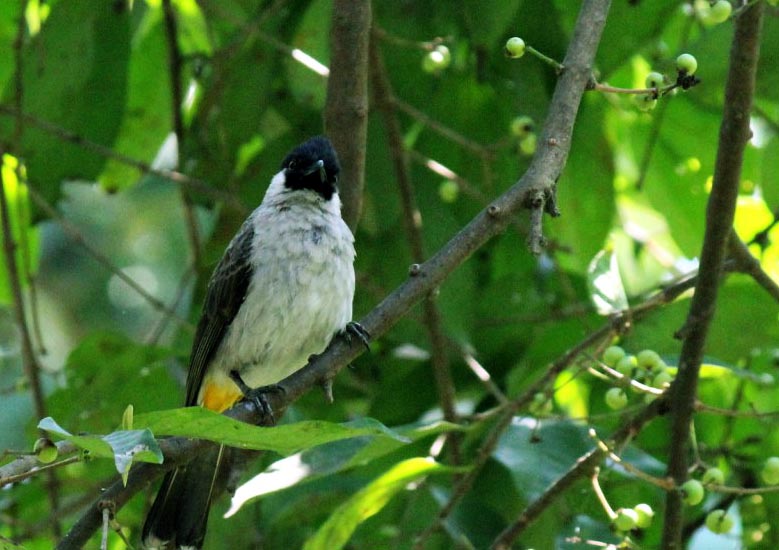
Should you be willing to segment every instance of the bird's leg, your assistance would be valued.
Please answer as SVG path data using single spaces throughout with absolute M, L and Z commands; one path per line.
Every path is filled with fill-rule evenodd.
M 353 336 L 360 340 L 365 347 L 367 351 L 370 351 L 369 343 L 370 339 L 370 333 L 359 323 L 355 321 L 350 321 L 344 328 L 341 333 L 348 343 L 351 345 Z
M 283 393 L 286 391 L 282 386 L 275 384 L 254 388 L 250 388 L 242 379 L 238 370 L 232 370 L 229 374 L 230 377 L 242 392 L 244 398 L 250 401 L 254 404 L 258 411 L 261 411 L 265 418 L 269 418 L 272 424 L 276 423 L 273 411 L 265 396 L 270 393 Z

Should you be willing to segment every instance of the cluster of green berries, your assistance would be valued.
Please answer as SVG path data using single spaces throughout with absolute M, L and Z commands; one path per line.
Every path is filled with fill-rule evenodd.
M 645 111 L 649 111 L 655 108 L 657 101 L 662 89 L 667 86 L 666 91 L 672 89 L 679 87 L 685 90 L 700 82 L 694 75 L 697 70 L 697 59 L 692 55 L 688 53 L 683 53 L 676 58 L 677 79 L 670 87 L 671 82 L 667 80 L 665 76 L 658 72 L 651 72 L 646 76 L 645 83 L 645 87 L 654 91 L 634 96 L 634 103 L 639 110 Z
M 657 389 L 663 390 L 669 386 L 673 378 L 668 366 L 655 350 L 644 350 L 635 355 L 627 354 L 625 350 L 619 346 L 612 346 L 603 351 L 602 358 L 603 363 L 620 373 L 626 381 L 635 380 Z M 613 410 L 620 410 L 628 404 L 628 396 L 625 390 L 625 384 L 609 389 L 605 395 L 606 405 Z M 648 394 L 646 398 L 652 398 L 652 394 Z
M 682 496 L 683 502 L 690 506 L 694 506 L 702 502 L 705 495 L 705 491 L 704 487 L 708 485 L 721 485 L 724 481 L 724 473 L 718 468 L 713 467 L 706 470 L 700 480 L 694 479 L 690 479 L 681 485 Z M 724 510 L 720 509 L 715 509 L 707 514 L 705 520 L 705 524 L 710 531 L 717 534 L 722 534 L 730 532 L 734 525 L 734 518 Z
M 535 152 L 537 144 L 537 136 L 535 130 L 535 122 L 529 116 L 521 115 L 513 119 L 510 126 L 511 134 L 519 140 L 518 150 L 524 156 L 532 156 Z
M 694 4 L 694 14 L 706 25 L 716 25 L 725 22 L 730 18 L 732 11 L 732 4 L 727 0 L 696 0 Z
M 434 74 L 438 74 L 450 66 L 452 60 L 450 51 L 447 46 L 440 44 L 436 46 L 425 55 L 422 60 L 422 69 L 427 73 Z
M 622 532 L 628 532 L 637 529 L 645 529 L 650 527 L 654 516 L 654 511 L 650 505 L 645 503 L 641 503 L 631 508 L 621 508 L 616 511 L 616 515 L 612 520 L 612 524 L 617 531 Z
M 688 479 L 681 487 L 683 502 L 691 507 L 700 504 L 705 496 L 705 487 L 715 485 L 724 485 L 725 477 L 721 469 L 712 466 L 704 472 L 700 479 Z M 734 526 L 734 518 L 724 510 L 718 509 L 710 512 L 706 515 L 705 523 L 708 529 L 717 534 L 728 533 Z M 779 485 L 779 457 L 773 456 L 765 460 L 759 475 L 767 485 Z

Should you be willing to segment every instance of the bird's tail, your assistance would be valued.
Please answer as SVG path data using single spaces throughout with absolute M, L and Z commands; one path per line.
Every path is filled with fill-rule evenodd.
M 201 549 L 205 536 L 211 500 L 223 489 L 229 472 L 228 450 L 223 445 L 208 450 L 188 464 L 173 470 L 166 475 L 146 519 L 142 533 L 143 546 L 148 550 Z

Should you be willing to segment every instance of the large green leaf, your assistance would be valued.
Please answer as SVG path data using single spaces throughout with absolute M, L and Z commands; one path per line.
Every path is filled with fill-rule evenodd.
M 163 435 L 205 439 L 227 445 L 246 449 L 271 450 L 286 455 L 318 445 L 346 438 L 366 436 L 382 436 L 402 440 L 406 439 L 376 421 L 368 418 L 342 424 L 337 424 L 320 421 L 304 421 L 267 428 L 254 426 L 228 417 L 200 407 L 190 407 L 178 409 L 139 414 L 134 417 L 134 426 L 150 429 L 158 436 Z
M 238 487 L 233 495 L 230 508 L 225 515 L 230 518 L 247 503 L 256 498 L 294 486 L 304 482 L 309 482 L 373 462 L 411 443 L 448 432 L 462 430 L 462 427 L 444 422 L 436 422 L 430 425 L 412 425 L 392 429 L 399 437 L 379 437 L 361 436 L 336 440 L 304 450 L 300 453 L 289 456 L 273 463 L 263 472 L 255 476 Z
M 59 2 L 55 4 L 40 33 L 24 46 L 23 90 L 23 109 L 26 113 L 59 126 L 82 137 L 110 147 L 117 134 L 124 111 L 130 46 L 130 15 L 123 2 L 107 2 L 103 0 L 86 0 L 77 2 Z M 26 124 L 22 146 L 29 177 L 52 203 L 58 197 L 60 183 L 65 179 L 96 179 L 106 160 L 67 140 Z M 8 136 L 12 121 L 4 117 L 0 122 L 0 132 Z M 14 86 L 6 85 L 2 101 L 10 103 L 14 93 Z

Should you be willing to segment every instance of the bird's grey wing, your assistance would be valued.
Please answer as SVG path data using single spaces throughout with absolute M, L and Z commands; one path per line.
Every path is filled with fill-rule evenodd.
M 203 311 L 197 327 L 190 358 L 186 390 L 186 406 L 196 405 L 201 385 L 207 369 L 222 341 L 227 329 L 235 317 L 246 296 L 252 273 L 250 258 L 254 236 L 253 223 L 250 217 L 228 247 L 216 268 L 208 285 Z

